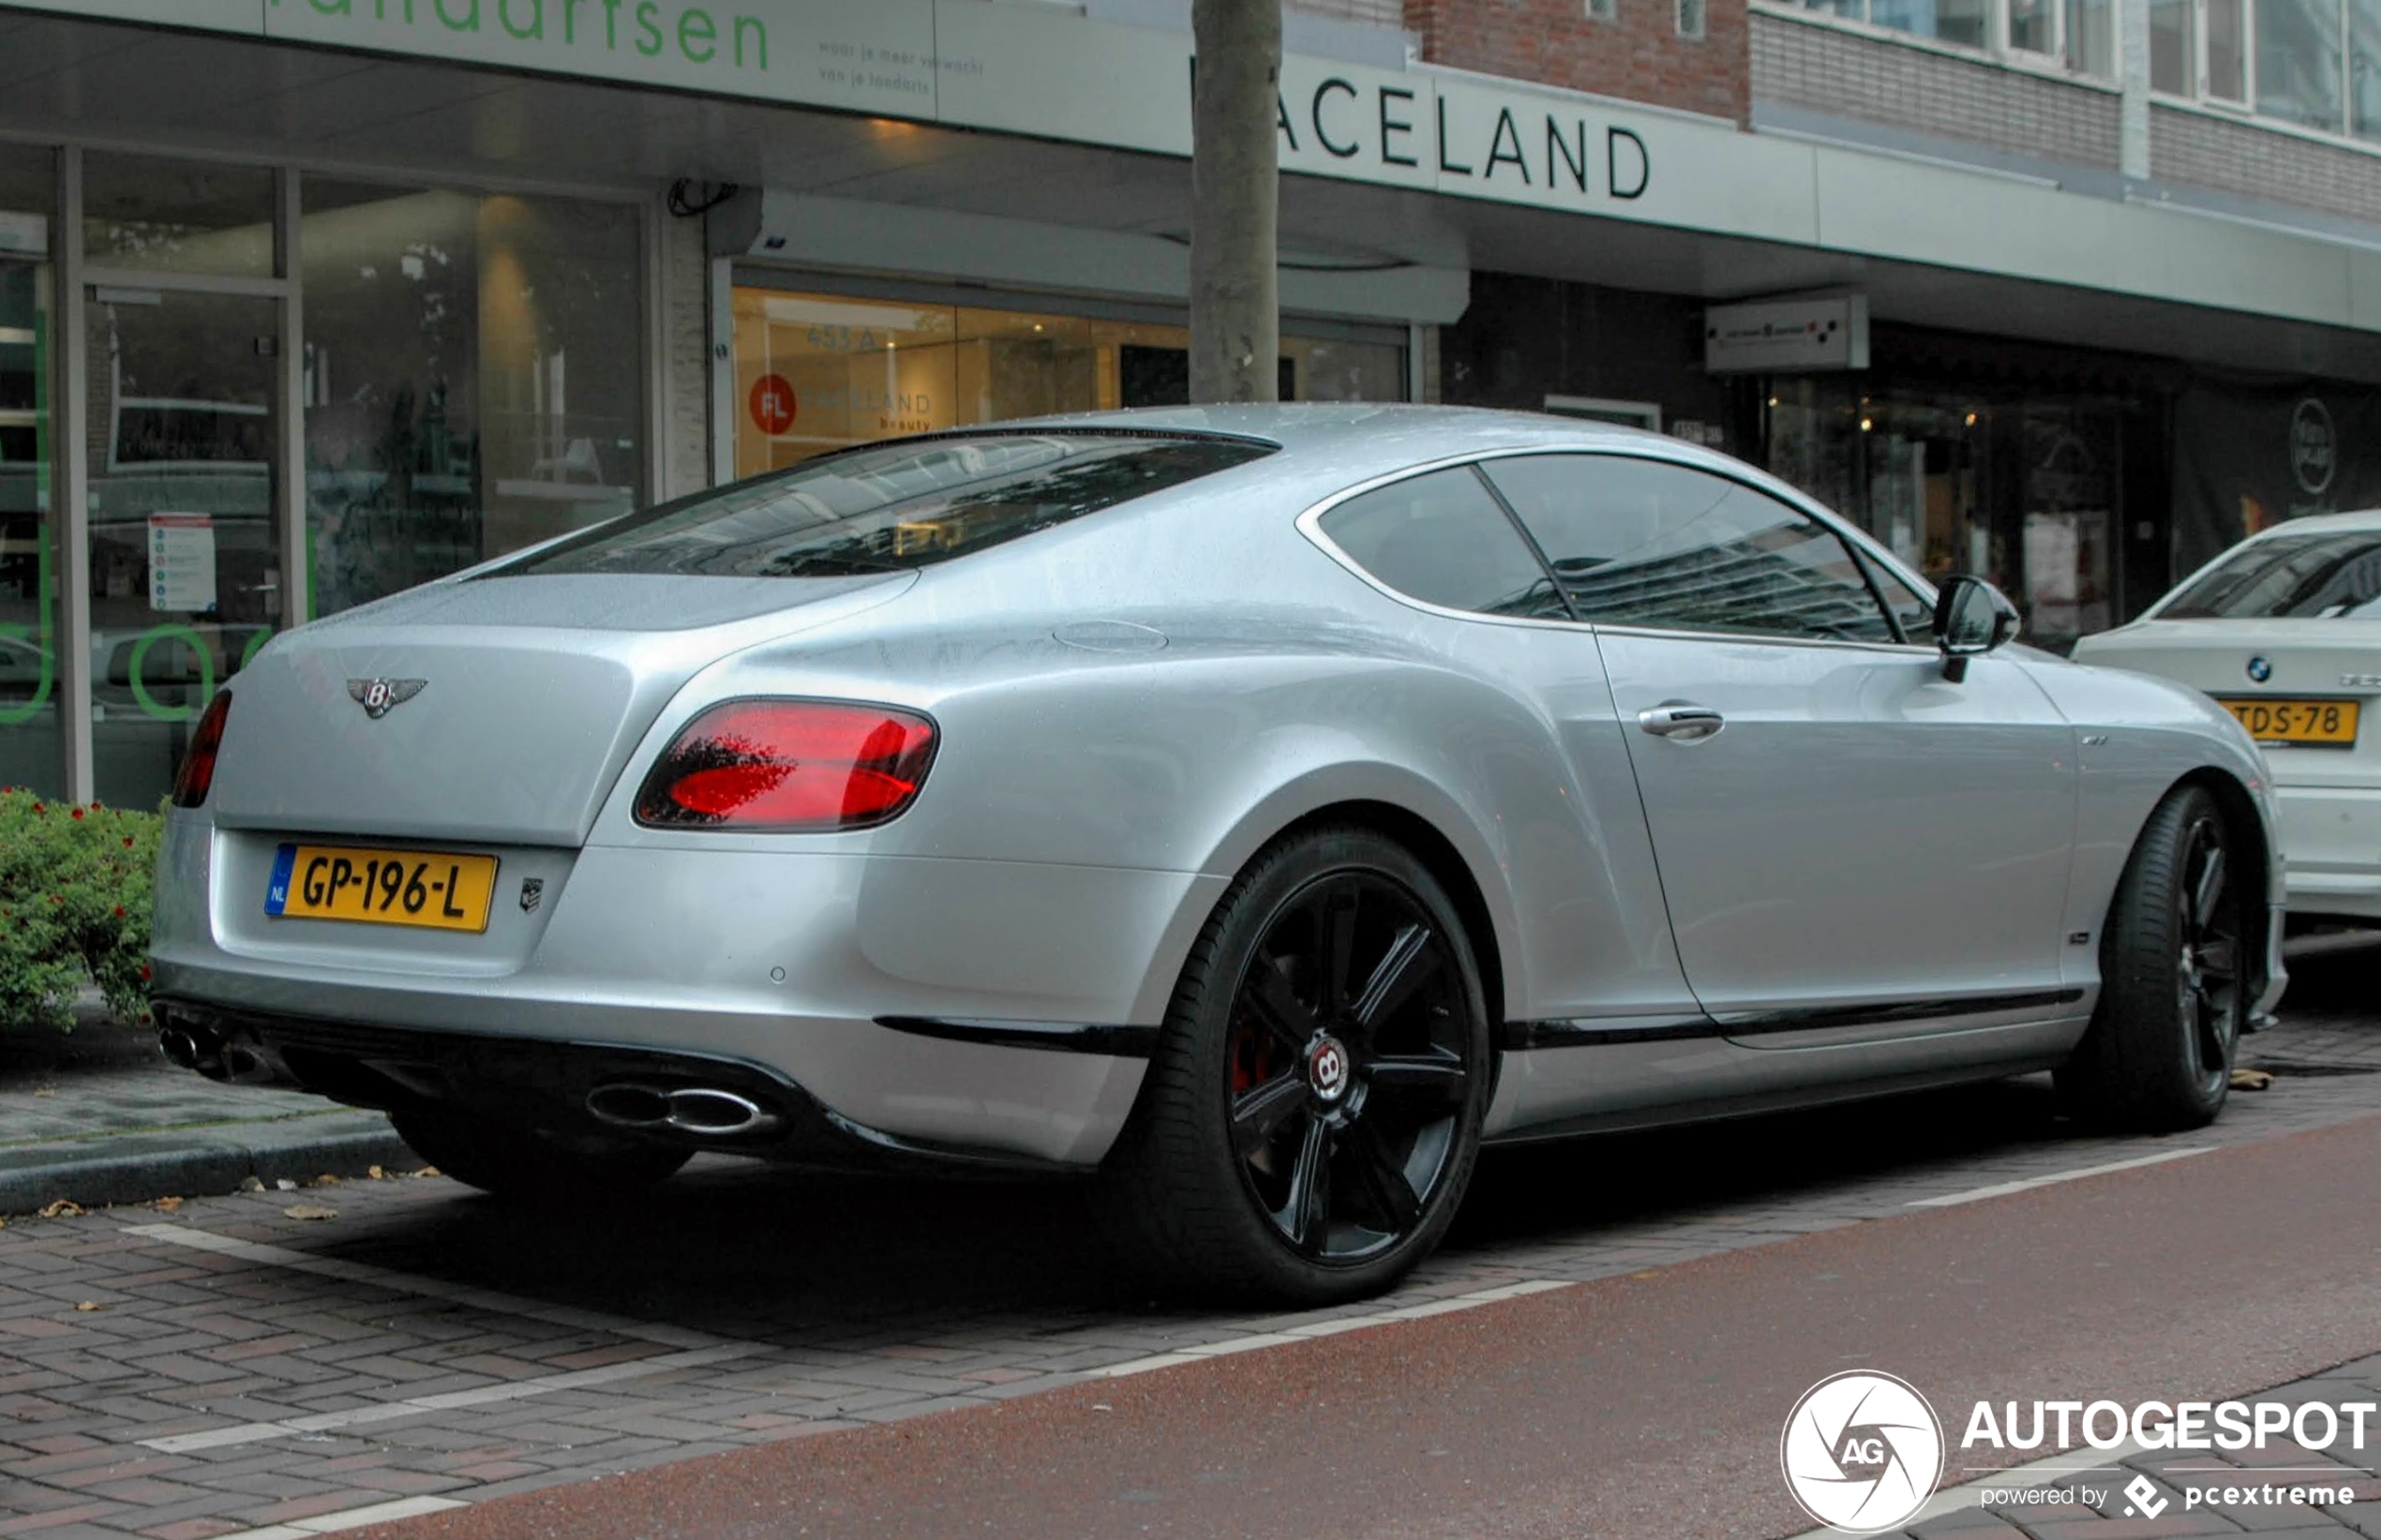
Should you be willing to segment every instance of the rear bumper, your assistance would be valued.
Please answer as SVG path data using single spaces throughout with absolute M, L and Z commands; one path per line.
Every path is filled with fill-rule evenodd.
M 157 998 L 233 1039 L 260 1045 L 259 1072 L 369 1106 L 388 1100 L 381 1081 L 296 1072 L 276 1044 L 304 1030 L 394 1034 L 347 1058 L 432 1065 L 442 1096 L 493 1064 L 540 1056 L 576 1066 L 599 1050 L 741 1067 L 816 1110 L 837 1137 L 948 1156 L 1088 1169 L 1105 1155 L 1135 1101 L 1164 994 L 1220 883 L 1194 875 L 813 852 L 597 846 L 546 855 L 565 869 L 548 875 L 535 933 L 509 948 L 492 925 L 486 955 L 455 955 L 452 940 L 344 923 L 292 920 L 261 930 L 245 840 L 187 815 L 171 818 L 161 867 L 154 957 Z M 528 1105 L 553 1107 L 510 1070 L 497 1079 Z
M 763 1066 L 702 1054 L 529 1039 L 374 1027 L 318 1019 L 267 1015 L 178 1000 L 158 1000 L 156 1013 L 169 1055 L 211 1078 L 234 1084 L 283 1085 L 383 1111 L 435 1110 L 521 1122 L 565 1136 L 603 1136 L 801 1164 L 861 1169 L 963 1165 L 1003 1171 L 1071 1171 L 1071 1162 L 894 1136 L 842 1117 L 788 1078 Z
M 2287 858 L 2286 902 L 2291 913 L 2381 920 L 2381 788 L 2284 786 L 2275 787 L 2282 841 Z

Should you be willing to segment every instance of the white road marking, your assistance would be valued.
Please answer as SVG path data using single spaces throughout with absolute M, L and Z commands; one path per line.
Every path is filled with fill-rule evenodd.
M 532 1379 L 499 1383 L 474 1388 L 270 1422 L 251 1423 L 141 1441 L 142 1444 L 163 1453 L 178 1454 L 382 1422 L 434 1412 L 488 1404 L 697 1368 L 760 1353 L 756 1345 L 733 1344 L 723 1347 L 670 1353 Z
M 1231 1354 L 1274 1347 L 1343 1333 L 1463 1311 L 1526 1295 L 1577 1286 L 1569 1280 L 1532 1279 L 1387 1310 L 1325 1320 L 1267 1333 L 1252 1334 L 1136 1359 L 1086 1371 L 1092 1377 L 1122 1377 Z
M 186 1453 L 398 1419 L 436 1412 L 516 1399 L 702 1367 L 765 1352 L 763 1345 L 732 1340 L 679 1327 L 547 1304 L 502 1293 L 289 1248 L 230 1238 L 174 1223 L 125 1226 L 126 1234 L 389 1291 L 447 1300 L 471 1308 L 654 1343 L 681 1350 L 584 1369 L 269 1422 L 255 1422 L 141 1441 L 142 1445 L 165 1453 Z
M 125 1226 L 124 1233 L 142 1239 L 169 1243 L 256 1263 L 421 1296 L 440 1298 L 475 1308 L 691 1350 L 736 1345 L 729 1339 L 684 1328 L 545 1303 L 498 1292 L 267 1244 L 244 1241 L 177 1224 L 152 1223 Z
M 2162 1163 L 2214 1151 L 2223 1146 L 2195 1146 L 1983 1187 L 1951 1194 L 1911 1201 L 1904 1206 L 1918 1208 L 1948 1207 L 2008 1195 L 2051 1185 Z
M 323 1514 L 283 1523 L 220 1535 L 215 1540 L 313 1540 L 314 1536 L 468 1506 L 463 1501 L 435 1496 L 419 1496 Z

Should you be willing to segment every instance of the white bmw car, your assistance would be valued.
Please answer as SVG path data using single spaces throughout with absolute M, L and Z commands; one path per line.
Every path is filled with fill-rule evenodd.
M 2381 694 L 2381 510 L 2296 518 L 2246 540 L 2193 575 L 2130 625 L 2082 639 L 2076 660 L 2158 675 L 2199 688 L 2231 710 L 2263 748 L 2274 782 L 2287 868 L 2287 908 L 2293 916 L 2381 920 L 2381 720 L 2369 716 Z

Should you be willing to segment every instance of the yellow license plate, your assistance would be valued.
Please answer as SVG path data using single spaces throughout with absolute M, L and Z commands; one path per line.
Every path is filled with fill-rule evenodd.
M 481 933 L 487 929 L 499 862 L 493 856 L 410 850 L 284 844 L 278 847 L 265 899 L 266 913 L 275 917 L 331 920 Z
M 2304 746 L 2353 746 L 2358 738 L 2359 701 L 2344 700 L 2272 698 L 2249 699 L 2230 698 L 2219 700 L 2259 742 Z

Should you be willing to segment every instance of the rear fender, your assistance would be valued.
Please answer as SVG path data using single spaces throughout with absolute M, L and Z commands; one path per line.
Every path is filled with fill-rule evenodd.
M 1318 764 L 1279 785 L 1242 814 L 1201 863 L 1201 874 L 1230 880 L 1286 830 L 1331 808 L 1368 803 L 1387 805 L 1424 820 L 1452 846 L 1480 894 L 1492 934 L 1504 1000 L 1527 1000 L 1520 934 L 1499 849 L 1475 818 L 1441 787 L 1413 771 L 1382 761 L 1339 761 Z M 1136 1003 L 1134 1022 L 1161 1021 L 1190 949 L 1222 895 L 1211 887 L 1195 890 L 1169 926 Z

